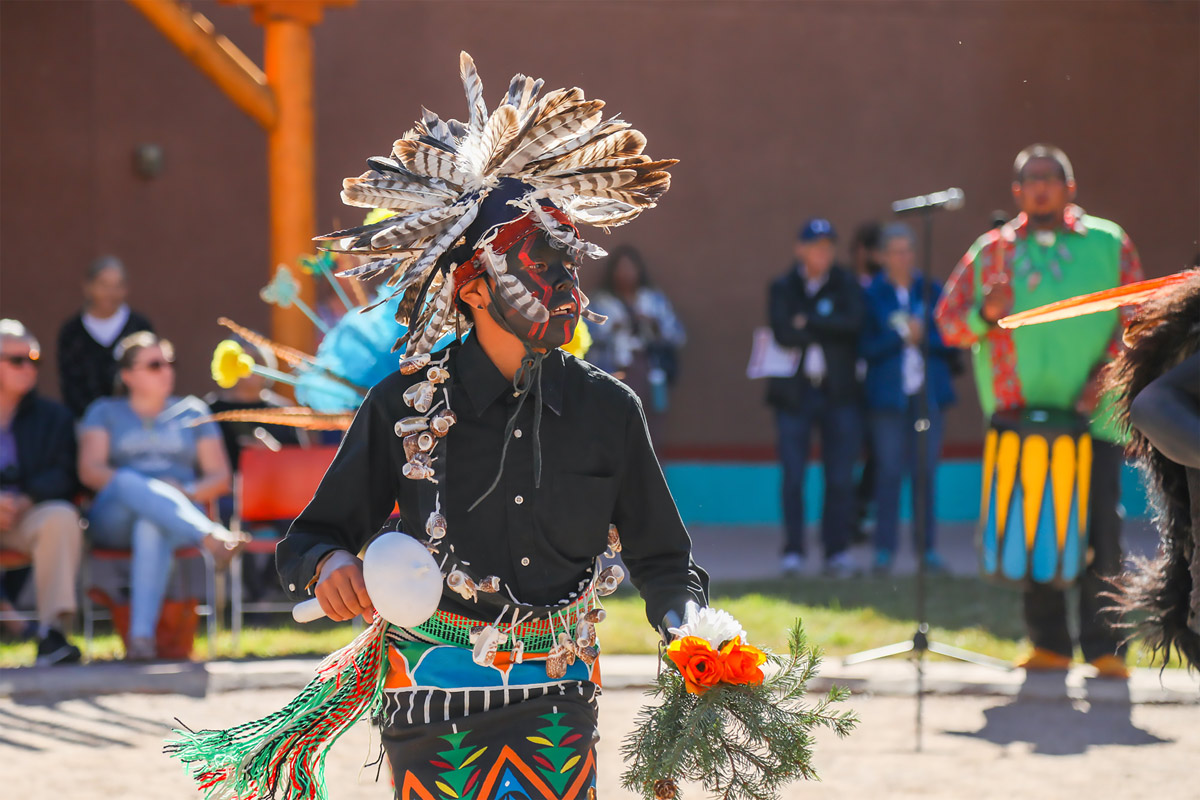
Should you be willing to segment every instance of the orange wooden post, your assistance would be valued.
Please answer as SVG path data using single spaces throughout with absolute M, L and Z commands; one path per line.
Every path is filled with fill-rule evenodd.
M 268 166 L 270 197 L 270 264 L 262 283 L 272 278 L 279 263 L 287 265 L 300 283 L 300 299 L 314 307 L 315 291 L 311 278 L 298 270 L 299 258 L 315 250 L 311 238 L 315 233 L 315 148 L 313 94 L 313 48 L 310 28 L 320 22 L 325 6 L 352 6 L 357 0 L 220 0 L 227 4 L 251 7 L 256 23 L 264 28 L 265 86 L 263 73 L 226 38 L 215 33 L 210 22 L 174 0 L 128 0 L 239 106 L 268 131 Z M 314 327 L 299 310 L 276 308 L 272 310 L 272 337 L 281 343 L 311 352 L 315 341 Z
M 272 16 L 265 21 L 264 61 L 269 85 L 275 97 L 279 116 L 278 124 L 268 133 L 268 171 L 270 190 L 270 237 L 271 275 L 278 264 L 286 264 L 300 282 L 300 299 L 315 309 L 315 288 L 310 276 L 304 275 L 298 267 L 299 258 L 312 252 L 314 246 L 311 240 L 315 232 L 315 146 L 312 80 L 313 64 L 312 39 L 308 23 L 293 17 Z M 316 334 L 312 324 L 296 307 L 282 308 L 272 307 L 272 330 L 275 340 L 312 353 Z

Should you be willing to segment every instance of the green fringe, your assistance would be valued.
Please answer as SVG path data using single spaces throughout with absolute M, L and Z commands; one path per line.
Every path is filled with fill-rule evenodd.
M 375 715 L 381 708 L 386 675 L 388 623 L 377 615 L 372 625 L 347 646 L 330 656 L 317 668 L 317 677 L 283 708 L 263 718 L 225 730 L 175 730 L 179 737 L 168 741 L 163 752 L 185 763 L 207 800 L 327 800 L 323 771 L 328 748 L 365 713 Z

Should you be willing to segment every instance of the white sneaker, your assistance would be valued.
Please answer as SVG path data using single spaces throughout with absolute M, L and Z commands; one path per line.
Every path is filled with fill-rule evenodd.
M 803 571 L 805 563 L 804 556 L 798 553 L 792 552 L 784 553 L 781 563 L 781 571 L 785 577 L 793 577 L 798 575 Z
M 825 561 L 823 572 L 824 576 L 842 579 L 856 576 L 859 570 L 854 560 L 849 551 L 843 551 Z

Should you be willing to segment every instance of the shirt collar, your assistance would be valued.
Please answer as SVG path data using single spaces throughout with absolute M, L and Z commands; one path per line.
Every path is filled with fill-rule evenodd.
M 1065 229 L 1076 234 L 1085 235 L 1088 231 L 1082 219 L 1086 212 L 1079 206 L 1075 204 L 1068 204 L 1064 211 L 1062 224 Z M 1004 226 L 1011 238 L 1024 237 L 1028 235 L 1029 222 L 1027 214 L 1021 212 L 1005 226 Z
M 471 334 L 461 345 L 455 363 L 455 381 L 464 389 L 477 418 L 494 402 L 503 397 L 504 393 L 512 391 L 512 381 L 499 372 L 478 342 L 478 336 Z M 541 384 L 543 403 L 557 415 L 561 415 L 565 376 L 565 355 L 560 349 L 556 348 L 546 354 L 543 360 Z

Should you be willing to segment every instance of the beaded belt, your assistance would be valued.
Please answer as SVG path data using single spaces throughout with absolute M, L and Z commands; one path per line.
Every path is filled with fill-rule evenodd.
M 547 618 L 521 621 L 510 630 L 508 626 L 514 619 L 512 611 L 496 621 L 475 619 L 439 610 L 425 623 L 410 629 L 414 634 L 445 644 L 468 648 L 472 647 L 471 633 L 484 625 L 493 624 L 507 634 L 507 641 L 498 648 L 503 651 L 511 650 L 517 639 L 524 642 L 525 653 L 546 653 L 554 646 L 558 632 L 572 633 L 580 617 L 598 604 L 595 585 L 591 584 L 576 600 L 562 606 Z M 514 606 L 517 621 L 521 617 L 518 606 Z

